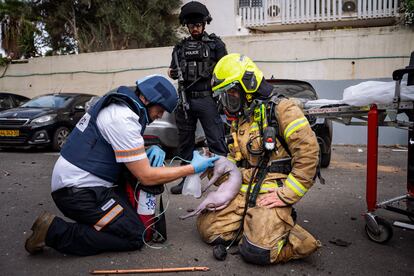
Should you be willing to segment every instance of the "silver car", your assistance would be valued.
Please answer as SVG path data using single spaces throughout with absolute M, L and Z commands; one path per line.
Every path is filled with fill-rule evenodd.
M 170 155 L 174 155 L 178 145 L 178 130 L 176 124 L 174 115 L 164 111 L 164 114 L 162 118 L 155 121 L 148 125 L 144 133 L 145 145 L 159 145 Z M 196 141 L 196 145 L 202 145 L 205 141 L 205 135 L 200 123 L 198 121 L 195 135 Z

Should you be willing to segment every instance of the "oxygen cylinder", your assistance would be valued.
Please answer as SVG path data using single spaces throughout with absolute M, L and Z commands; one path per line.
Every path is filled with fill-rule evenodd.
M 155 212 L 156 206 L 156 198 L 154 194 L 148 193 L 142 190 L 138 190 L 136 196 L 138 200 L 137 208 L 137 212 L 141 221 L 142 221 L 146 229 L 145 238 L 146 241 L 150 241 L 154 232 L 153 227 L 149 227 L 150 225 L 154 223 Z

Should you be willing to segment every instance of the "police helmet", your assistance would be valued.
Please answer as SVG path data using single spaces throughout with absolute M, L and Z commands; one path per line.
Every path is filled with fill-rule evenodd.
M 161 75 L 151 75 L 144 78 L 136 81 L 136 85 L 141 93 L 151 104 L 155 104 L 159 105 L 164 108 L 167 112 L 172 113 L 177 105 L 178 99 L 177 93 L 175 88 L 171 82 L 168 79 Z
M 194 24 L 195 23 L 205 23 L 205 22 L 209 25 L 212 20 L 212 18 L 206 6 L 203 4 L 199 2 L 195 1 L 191 1 L 181 7 L 181 11 L 179 16 L 179 20 L 180 24 L 184 26 L 185 25 L 190 23 Z

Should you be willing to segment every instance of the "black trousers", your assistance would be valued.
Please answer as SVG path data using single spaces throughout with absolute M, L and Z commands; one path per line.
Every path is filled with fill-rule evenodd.
M 142 222 L 140 221 L 137 213 L 132 207 L 128 201 L 124 192 L 120 189 L 99 187 L 77 189 L 64 188 L 52 193 L 53 200 L 61 212 L 67 217 L 76 222 L 68 222 L 58 217 L 54 219 L 48 231 L 46 239 L 46 245 L 64 253 L 84 256 L 97 254 L 102 252 L 111 251 L 128 251 L 140 249 L 143 246 L 142 235 L 145 228 Z
M 197 122 L 199 119 L 206 136 L 208 146 L 210 151 L 223 156 L 227 156 L 228 150 L 225 141 L 225 135 L 223 122 L 218 112 L 216 103 L 210 95 L 205 97 L 195 98 L 187 98 L 190 105 L 190 110 L 187 111 L 188 119 L 185 119 L 185 115 L 182 109 L 178 107 L 175 114 L 179 137 L 179 145 L 177 151 L 178 156 L 187 160 L 191 160 L 195 146 L 195 134 Z

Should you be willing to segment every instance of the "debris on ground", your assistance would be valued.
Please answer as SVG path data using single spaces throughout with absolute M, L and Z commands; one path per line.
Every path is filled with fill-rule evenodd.
M 328 242 L 338 246 L 345 247 L 349 247 L 347 246 L 351 245 L 351 242 L 349 242 L 339 239 L 333 239 L 335 240 L 331 240 Z

